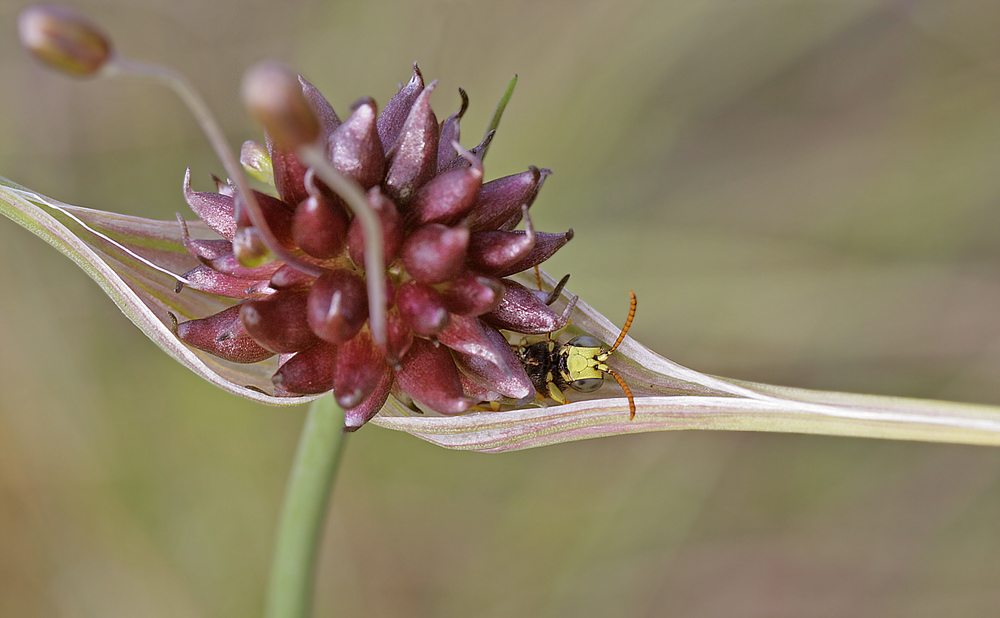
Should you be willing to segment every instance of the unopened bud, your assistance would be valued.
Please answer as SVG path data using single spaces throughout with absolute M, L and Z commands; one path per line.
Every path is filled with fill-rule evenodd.
M 275 62 L 266 61 L 253 66 L 244 76 L 242 87 L 244 101 L 252 115 L 264 128 L 272 140 L 284 148 L 293 150 L 301 146 L 314 143 L 320 134 L 320 125 L 315 113 L 304 94 L 298 76 L 286 66 Z
M 68 8 L 56 5 L 36 5 L 27 8 L 21 12 L 18 22 L 19 35 L 23 46 L 38 58 L 55 69 L 74 75 L 83 76 L 91 75 L 100 70 L 111 56 L 112 52 L 109 40 L 95 25 L 78 13 Z

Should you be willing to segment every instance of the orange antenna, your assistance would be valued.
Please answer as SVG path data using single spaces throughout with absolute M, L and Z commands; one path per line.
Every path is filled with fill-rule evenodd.
M 635 294 L 631 291 L 629 291 L 631 299 L 630 309 L 628 317 L 618 338 L 612 347 L 608 351 L 609 354 L 617 349 L 624 339 L 628 331 L 636 313 L 637 301 Z M 620 378 L 616 374 L 615 376 L 621 385 L 623 384 Z M 633 403 L 632 406 L 632 410 L 633 416 L 635 409 Z M 627 388 L 623 387 L 627 392 Z
M 619 375 L 618 373 L 605 365 L 607 372 L 611 374 L 626 394 L 628 400 L 630 411 L 630 421 L 634 419 L 636 412 L 636 407 L 633 395 L 629 387 Z M 633 294 L 633 299 L 635 298 Z

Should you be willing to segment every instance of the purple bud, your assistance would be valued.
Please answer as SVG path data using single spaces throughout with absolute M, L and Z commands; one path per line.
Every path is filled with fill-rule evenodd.
M 357 336 L 340 346 L 335 373 L 334 390 L 337 403 L 345 409 L 356 407 L 371 396 L 378 385 L 384 381 L 386 375 L 391 371 L 383 355 L 367 330 L 362 330 Z
M 366 98 L 358 102 L 354 111 L 348 119 L 331 135 L 327 145 L 328 158 L 341 173 L 359 184 L 366 190 L 379 184 L 384 176 L 385 152 L 376 129 L 376 111 L 374 99 Z
M 343 343 L 355 337 L 364 325 L 368 317 L 368 303 L 365 280 L 353 271 L 340 269 L 325 274 L 318 279 L 309 293 L 307 314 L 308 322 L 314 333 L 324 340 L 336 344 Z
M 437 82 L 433 82 L 420 93 L 415 101 L 397 139 L 392 148 L 387 150 L 389 165 L 383 185 L 387 195 L 397 203 L 403 204 L 412 199 L 418 189 L 435 175 L 437 167 L 437 147 L 439 136 L 439 125 L 430 104 L 430 97 Z
M 187 272 L 183 275 L 184 281 L 179 281 L 174 291 L 180 292 L 184 287 L 228 298 L 245 299 L 262 296 L 263 291 L 254 287 L 256 280 L 234 277 L 220 272 L 209 266 L 202 265 Z
M 473 401 L 479 402 L 498 401 L 502 399 L 502 395 L 493 390 L 482 385 L 467 375 L 460 359 L 456 359 L 456 363 L 460 369 L 459 374 L 462 385 L 463 391 L 467 397 Z
M 411 225 L 422 225 L 433 222 L 449 225 L 454 225 L 467 215 L 474 205 L 482 184 L 483 170 L 482 163 L 475 159 L 474 165 L 449 171 L 438 175 L 422 186 L 417 192 L 412 203 L 408 207 L 408 219 Z
M 321 192 L 316 192 L 299 204 L 295 211 L 292 223 L 292 231 L 294 242 L 308 255 L 322 259 L 332 258 L 342 254 L 346 242 L 349 223 L 348 215 L 340 203 Z
M 248 267 L 241 264 L 234 253 L 231 252 L 213 259 L 203 259 L 202 262 L 207 266 L 221 274 L 240 279 L 259 281 L 268 279 L 283 265 L 279 262 L 271 262 L 253 267 Z
M 561 315 L 557 314 L 544 303 L 534 292 L 515 282 L 506 279 L 502 281 L 506 288 L 504 295 L 497 308 L 482 316 L 486 321 L 499 328 L 531 335 L 538 335 L 557 331 L 565 326 L 576 303 L 576 297 L 572 297 Z
M 394 305 L 387 312 L 387 341 L 383 352 L 386 359 L 394 368 L 398 368 L 399 362 L 406 353 L 412 343 L 413 337 L 413 331 L 403 318 L 399 307 Z
M 275 145 L 272 139 L 265 134 L 267 147 L 272 161 L 274 186 L 280 198 L 290 204 L 296 204 L 306 199 L 308 195 L 305 188 L 303 180 L 307 168 L 293 151 L 283 149 Z
M 230 240 L 234 238 L 236 227 L 234 201 L 232 197 L 217 193 L 199 192 L 191 190 L 191 173 L 189 167 L 185 174 L 183 189 L 185 199 L 192 211 L 207 225 L 221 236 Z
M 465 397 L 459 374 L 448 348 L 436 345 L 425 339 L 415 338 L 407 354 L 402 361 L 402 367 L 396 374 L 396 382 L 403 391 L 419 403 L 441 414 L 452 415 L 465 413 L 473 403 Z
M 408 280 L 399 287 L 396 301 L 400 316 L 405 324 L 417 334 L 428 337 L 436 335 L 447 326 L 450 318 L 443 300 L 440 295 L 433 287 L 415 280 Z
M 287 265 L 281 265 L 279 269 L 271 276 L 269 284 L 271 288 L 278 290 L 307 289 L 316 281 L 316 277 L 302 272 L 291 266 Z
M 374 417 L 386 402 L 391 391 L 394 377 L 392 371 L 386 371 L 381 380 L 376 386 L 369 398 L 356 407 L 345 410 L 345 431 L 354 431 Z
M 459 353 L 455 355 L 458 367 L 470 380 L 503 396 L 520 401 L 534 396 L 535 389 L 522 364 L 504 336 L 495 329 L 487 326 L 482 331 L 491 342 L 500 362 L 493 362 L 480 355 L 470 355 Z
M 496 276 L 502 276 L 512 274 L 524 269 L 510 270 L 524 260 L 536 244 L 536 235 L 529 218 L 526 225 L 527 230 L 523 232 L 517 231 L 483 230 L 472 233 L 469 244 L 468 257 L 468 267 Z
M 462 101 L 460 109 L 454 114 L 446 119 L 442 124 L 440 132 L 438 151 L 438 173 L 443 172 L 445 167 L 454 159 L 456 153 L 451 143 L 460 141 L 460 121 L 468 107 L 469 99 L 464 89 L 459 88 L 459 93 Z
M 176 327 L 176 336 L 185 343 L 225 360 L 236 363 L 256 363 L 271 357 L 274 353 L 262 347 L 247 334 L 239 318 L 240 306 L 236 305 L 208 317 L 180 323 Z
M 439 167 L 438 173 L 443 173 L 455 169 L 468 166 L 471 164 L 468 156 L 464 155 L 460 152 L 456 152 L 453 145 L 449 152 L 455 152 L 454 156 L 449 163 Z M 469 149 L 468 154 L 482 162 L 482 155 L 488 147 L 496 133 L 496 130 L 490 130 L 479 145 Z
M 422 76 L 416 63 L 414 63 L 412 77 L 390 100 L 383 110 L 377 121 L 378 133 L 384 149 L 387 152 L 393 147 L 410 111 L 415 101 L 424 88 Z
M 232 243 L 228 240 L 210 240 L 194 239 L 190 237 L 187 223 L 180 213 L 176 213 L 176 217 L 181 229 L 182 241 L 185 248 L 191 256 L 203 262 L 209 260 L 217 258 L 228 253 L 232 253 Z
M 504 365 L 501 349 L 510 350 L 510 345 L 505 341 L 501 347 L 485 333 L 492 328 L 483 325 L 477 317 L 452 315 L 447 327 L 439 333 L 436 338 L 441 343 L 455 351 L 468 355 L 477 356 L 500 367 Z
M 288 203 L 257 191 L 253 191 L 255 199 L 263 215 L 267 226 L 278 241 L 284 246 L 290 248 L 294 247 L 292 231 L 292 221 L 294 214 L 294 210 Z M 242 197 L 238 196 L 235 199 L 237 211 L 246 211 Z
M 457 314 L 478 316 L 493 310 L 499 303 L 504 293 L 504 287 L 499 279 L 483 275 L 470 271 L 466 271 L 450 282 L 442 293 L 446 305 L 449 311 Z
M 450 228 L 441 224 L 433 223 L 418 229 L 407 238 L 402 247 L 402 258 L 404 266 L 411 276 L 424 283 L 432 284 L 441 283 L 458 276 L 463 270 L 469 239 L 469 230 L 463 227 Z
M 386 197 L 382 194 L 378 187 L 373 187 L 368 193 L 368 200 L 379 216 L 382 230 L 384 263 L 387 267 L 399 257 L 404 236 L 404 232 L 400 215 L 395 205 Z M 364 252 L 365 248 L 364 231 L 359 219 L 355 217 L 351 222 L 348 231 L 348 250 L 351 260 L 360 268 L 364 268 Z
M 334 389 L 334 378 L 338 350 L 336 345 L 322 342 L 297 353 L 284 363 L 272 377 L 272 382 L 277 386 L 292 393 L 307 395 L 323 393 Z
M 336 129 L 340 126 L 341 122 L 337 114 L 328 101 L 313 84 L 299 75 L 299 81 L 304 95 L 319 122 L 321 136 L 328 136 Z
M 564 233 L 548 233 L 540 232 L 536 233 L 536 239 L 533 249 L 522 259 L 497 272 L 491 273 L 499 277 L 505 277 L 534 267 L 545 261 L 574 237 L 574 233 L 571 229 Z
M 515 218 L 519 223 L 522 212 L 522 205 L 531 205 L 537 195 L 546 176 L 552 172 L 548 170 L 541 170 L 532 166 L 528 171 L 496 179 L 483 184 L 477 201 L 471 212 L 469 225 L 471 230 L 495 229 Z
M 309 327 L 306 317 L 308 293 L 304 291 L 281 291 L 262 299 L 246 301 L 241 305 L 240 318 L 247 332 L 261 345 L 275 352 L 284 353 L 296 352 L 317 344 L 319 340 Z

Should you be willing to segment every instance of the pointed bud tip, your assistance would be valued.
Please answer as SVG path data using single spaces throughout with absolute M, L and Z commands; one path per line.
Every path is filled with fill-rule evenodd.
M 104 66 L 112 55 L 111 45 L 104 33 L 82 15 L 66 7 L 55 5 L 41 4 L 28 7 L 19 14 L 18 29 L 22 45 L 34 55 L 54 69 L 73 75 L 86 76 L 94 74 Z
M 265 129 L 271 138 L 283 147 L 292 150 L 316 141 L 320 133 L 319 122 L 303 91 L 298 75 L 283 64 L 272 61 L 264 61 L 249 69 L 243 78 L 242 89 L 245 104 L 253 116 Z

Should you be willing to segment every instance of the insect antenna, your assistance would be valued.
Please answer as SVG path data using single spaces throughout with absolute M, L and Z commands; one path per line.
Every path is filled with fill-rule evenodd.
M 630 412 L 630 421 L 634 419 L 636 412 L 636 407 L 633 395 L 629 387 L 621 377 L 619 374 L 609 367 L 606 367 L 606 371 L 611 374 L 618 383 L 626 395 L 629 404 Z
M 635 294 L 631 291 L 629 293 L 631 298 L 630 309 L 628 317 L 617 340 L 614 344 L 608 351 L 609 354 L 617 349 L 624 339 L 628 331 L 636 313 L 637 301 Z M 618 382 L 621 383 L 620 377 Z M 634 413 L 634 405 L 633 407 L 633 415 Z

